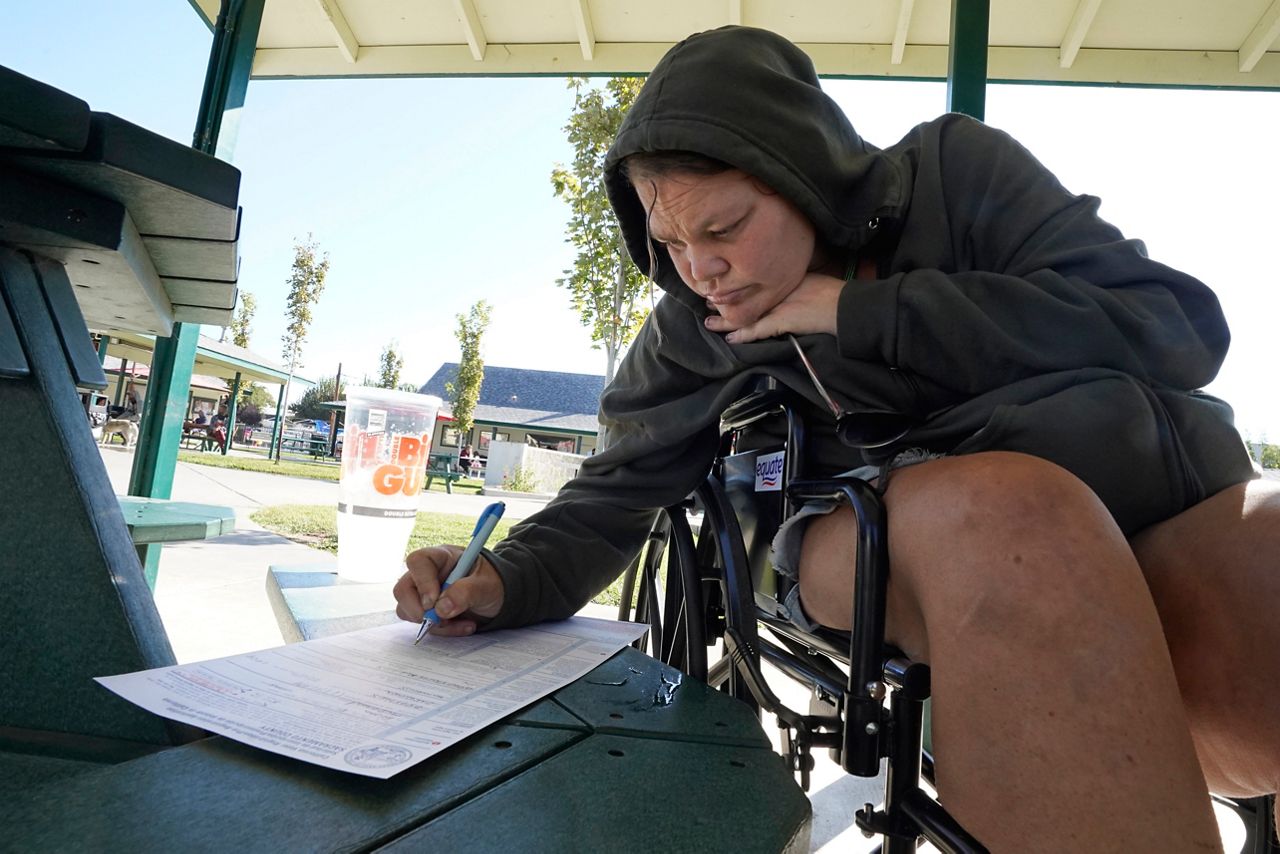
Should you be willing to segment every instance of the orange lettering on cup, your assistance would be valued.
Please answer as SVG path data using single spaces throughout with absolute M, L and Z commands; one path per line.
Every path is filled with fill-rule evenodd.
M 381 434 L 370 434 L 366 432 L 362 432 L 359 438 L 359 445 L 357 449 L 357 454 L 360 460 L 367 462 L 375 461 L 378 455 L 379 443 L 382 437 Z
M 419 493 L 423 484 L 424 479 L 425 469 L 419 465 L 412 465 L 405 468 L 404 483 L 402 489 L 403 494 L 407 496 L 413 496 Z
M 388 464 L 384 464 L 375 470 L 373 474 L 373 485 L 378 492 L 385 495 L 393 495 L 404 487 L 404 471 L 401 466 Z
M 419 466 L 423 465 L 423 441 L 414 437 L 405 435 L 398 438 L 396 450 L 394 456 L 397 462 L 407 467 Z

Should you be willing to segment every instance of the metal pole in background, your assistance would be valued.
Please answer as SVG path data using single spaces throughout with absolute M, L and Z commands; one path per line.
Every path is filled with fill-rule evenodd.
M 947 86 L 947 111 L 966 114 L 980 120 L 984 120 L 990 21 L 990 0 L 952 0 L 952 7 Z
M 128 492 L 132 495 L 157 498 L 170 497 L 200 329 L 199 324 L 176 323 L 169 337 L 156 339 L 138 443 Z M 243 106 L 265 0 L 221 0 L 193 142 L 195 149 L 230 161 L 240 110 Z M 227 133 L 222 132 L 226 117 Z
M 223 445 L 222 454 L 226 456 L 231 447 L 236 423 L 238 404 L 238 398 L 240 391 L 242 376 L 241 372 L 237 371 L 232 384 L 228 406 L 228 410 L 225 428 L 226 434 L 226 439 Z
M 170 498 L 200 330 L 199 323 L 175 323 L 170 336 L 156 338 L 138 442 L 128 491 L 130 495 L 155 498 Z M 265 0 L 222 0 L 215 28 L 193 143 L 195 149 L 230 161 L 238 124 L 239 111 L 243 107 Z M 144 567 L 149 583 L 153 583 L 158 571 L 160 545 L 145 547 Z M 221 134 L 225 121 L 228 133 Z

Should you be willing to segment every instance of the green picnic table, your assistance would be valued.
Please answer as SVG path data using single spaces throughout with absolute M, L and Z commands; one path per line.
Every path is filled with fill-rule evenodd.
M 154 571 L 149 568 L 147 549 L 158 548 L 165 543 L 203 540 L 234 532 L 236 520 L 234 510 L 229 507 L 133 496 L 117 496 L 125 523 L 143 566 L 147 585 L 154 591 L 159 563 Z
M 6 827 L 6 851 L 98 850 L 143 852 L 194 851 L 407 851 L 557 852 L 576 851 L 644 852 L 807 852 L 813 815 L 809 802 L 745 705 L 627 647 L 581 679 L 388 781 L 351 775 L 258 750 L 221 737 L 207 738 L 115 765 L 67 770 L 67 776 L 38 785 L 0 786 L 0 826 Z
M 118 500 L 133 542 L 138 546 L 154 544 L 208 539 L 235 531 L 235 512 L 229 507 L 133 496 L 119 496 Z

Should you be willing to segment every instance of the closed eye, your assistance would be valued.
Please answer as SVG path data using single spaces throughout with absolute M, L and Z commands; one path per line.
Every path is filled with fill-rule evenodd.
M 715 229 L 709 229 L 707 233 L 712 237 L 717 239 L 721 239 L 726 237 L 733 233 L 745 221 L 745 217 L 723 228 Z

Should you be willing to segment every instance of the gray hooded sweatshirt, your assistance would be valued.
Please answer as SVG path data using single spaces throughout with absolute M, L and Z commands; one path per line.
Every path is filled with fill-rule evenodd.
M 488 555 L 505 583 L 504 606 L 489 628 L 569 617 L 620 573 L 640 548 L 657 509 L 679 502 L 706 476 L 719 444 L 719 415 L 763 372 L 809 400 L 809 473 L 820 475 L 883 462 L 907 447 L 952 454 L 1004 449 L 1032 454 L 1066 467 L 1096 491 L 1127 535 L 1175 514 L 1227 486 L 1255 476 L 1227 404 L 1196 390 L 1214 378 L 1228 347 L 1229 333 L 1215 295 L 1200 281 L 1147 258 L 1144 247 L 1099 218 L 1096 197 L 1074 195 L 1009 135 L 957 114 L 922 124 L 889 149 L 879 150 L 859 137 L 838 105 L 822 92 L 809 57 L 775 33 L 743 27 L 727 27 L 689 37 L 658 63 L 626 119 L 606 161 L 606 185 L 631 257 L 652 277 L 665 292 L 602 396 L 600 417 L 609 441 L 545 509 L 518 525 Z M 819 237 L 853 262 L 862 255 L 875 259 L 876 278 L 848 280 L 839 299 L 836 334 L 799 337 L 831 395 L 849 411 L 900 412 L 915 425 L 899 442 L 870 452 L 847 447 L 836 439 L 833 420 L 785 338 L 732 346 L 702 324 L 709 309 L 680 279 L 664 248 L 648 241 L 643 208 L 619 167 L 631 153 L 674 150 L 699 152 L 756 176 L 794 203 L 813 222 Z

